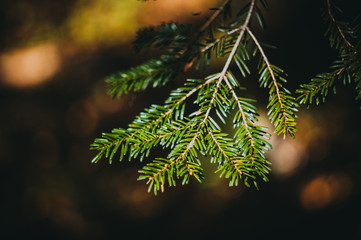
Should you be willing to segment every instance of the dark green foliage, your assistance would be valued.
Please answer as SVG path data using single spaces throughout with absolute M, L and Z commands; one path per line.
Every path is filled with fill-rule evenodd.
M 267 106 L 269 110 L 268 114 L 271 121 L 275 126 L 275 132 L 278 134 L 283 134 L 284 137 L 288 134 L 293 137 L 295 132 L 297 131 L 296 126 L 296 121 L 297 115 L 294 113 L 297 112 L 298 105 L 294 97 L 292 96 L 290 91 L 283 87 L 281 82 L 286 83 L 283 70 L 273 65 L 267 65 L 267 63 L 263 63 L 259 70 L 260 76 L 260 82 L 261 86 L 269 89 L 269 102 Z
M 334 82 L 335 78 L 333 74 L 329 73 L 322 73 L 324 74 L 319 74 L 314 78 L 312 78 L 310 83 L 299 86 L 303 89 L 299 89 L 297 92 L 301 94 L 299 98 L 301 104 L 307 104 L 307 103 L 311 104 L 314 102 L 318 105 L 320 102 L 320 97 L 323 102 L 324 102 L 328 93 L 329 89 L 332 89 L 333 92 L 336 93 L 336 87 L 334 86 Z
M 318 105 L 320 101 L 324 102 L 329 92 L 332 91 L 335 95 L 336 91 L 336 84 L 341 82 L 345 85 L 354 82 L 357 93 L 358 94 L 357 99 L 361 99 L 361 56 L 360 52 L 361 48 L 361 34 L 359 25 L 352 26 L 349 22 L 337 20 L 335 16 L 342 15 L 342 11 L 329 0 L 326 0 L 326 6 L 323 12 L 323 18 L 328 27 L 324 35 L 328 36 L 331 47 L 338 51 L 339 55 L 337 60 L 331 65 L 331 72 L 319 74 L 308 83 L 300 85 L 301 88 L 296 91 L 299 95 L 298 99 L 301 104 L 311 104 L 314 102 Z
M 109 85 L 108 92 L 110 95 L 119 97 L 129 92 L 145 90 L 149 87 L 154 87 L 152 88 L 163 86 L 169 82 L 174 80 L 178 74 L 180 70 L 180 66 L 176 62 L 174 58 L 167 56 L 163 56 L 159 59 L 152 59 L 138 66 L 127 71 L 119 72 L 112 75 L 107 78 L 106 81 Z
M 143 49 L 147 52 L 152 46 L 161 49 L 168 49 L 168 55 L 173 54 L 178 54 L 184 47 L 191 35 L 193 31 L 191 25 L 178 24 L 173 22 L 165 23 L 157 27 L 150 27 L 142 29 L 138 31 L 136 39 L 133 43 L 134 49 L 138 52 Z
M 129 70 L 116 73 L 108 77 L 106 81 L 109 85 L 108 91 L 110 95 L 120 97 L 120 96 L 129 92 L 145 90 L 149 87 L 154 87 L 152 88 L 163 86 L 169 82 L 174 81 L 177 76 L 184 68 L 191 55 L 190 54 L 190 49 L 184 50 L 191 36 L 192 30 L 191 26 L 171 22 L 157 27 L 150 27 L 138 31 L 136 39 L 133 44 L 135 51 L 139 52 L 139 51 L 143 50 L 146 52 L 152 47 L 168 50 L 158 59 L 151 59 L 140 65 Z
M 256 0 L 251 0 L 232 18 L 230 1 L 226 0 L 219 8 L 210 9 L 214 13 L 200 29 L 192 35 L 188 26 L 171 23 L 140 30 L 134 43 L 136 50 L 158 47 L 166 52 L 157 60 L 151 60 L 139 66 L 112 76 L 108 80 L 110 94 L 118 97 L 131 91 L 143 90 L 150 86 L 154 87 L 161 86 L 174 79 L 179 73 L 195 65 L 196 67 L 209 65 L 212 57 L 227 57 L 222 70 L 202 79 L 187 79 L 183 85 L 172 91 L 163 105 L 152 105 L 139 114 L 127 129 L 115 129 L 110 133 L 105 133 L 92 144 L 90 148 L 99 151 L 92 162 L 97 162 L 103 157 L 107 157 L 111 163 L 114 157 L 143 160 L 149 157 L 150 151 L 157 147 L 168 149 L 168 155 L 147 162 L 140 172 L 139 180 L 146 180 L 151 192 L 164 191 L 165 186 L 175 186 L 178 178 L 184 185 L 193 177 L 200 183 L 204 177 L 200 156 L 209 156 L 211 162 L 217 165 L 217 174 L 228 179 L 230 186 L 241 184 L 257 186 L 258 180 L 268 181 L 267 175 L 270 171 L 270 164 L 266 157 L 266 152 L 272 148 L 269 142 L 270 137 L 267 128 L 257 125 L 257 110 L 253 100 L 241 96 L 244 89 L 230 70 L 230 66 L 234 62 L 245 81 L 253 69 L 248 66 L 255 55 L 260 52 L 261 63 L 258 67 L 260 86 L 268 89 L 269 95 L 268 113 L 270 121 L 275 125 L 275 133 L 294 136 L 297 106 L 294 96 L 284 87 L 286 74 L 278 67 L 270 63 L 258 41 L 251 31 L 250 19 L 255 18 L 261 27 L 265 26 L 261 10 L 256 4 Z M 233 124 L 234 133 L 223 132 L 225 124 Z M 268 8 L 267 1 L 259 1 L 264 8 Z M 232 115 L 233 119 L 232 123 L 226 120 Z M 197 109 L 190 113 L 187 109 Z M 218 19 L 218 24 L 214 23 Z

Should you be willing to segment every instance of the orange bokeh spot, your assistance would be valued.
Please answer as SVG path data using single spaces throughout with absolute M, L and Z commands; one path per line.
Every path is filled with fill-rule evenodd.
M 1 80 L 4 84 L 16 87 L 28 87 L 35 86 L 44 82 L 54 76 L 60 68 L 61 60 L 57 46 L 53 44 L 44 44 L 35 47 L 20 49 L 5 53 L 0 55 L 0 72 Z
M 348 196 L 351 190 L 352 186 L 351 179 L 347 175 L 343 174 L 335 174 L 331 175 L 322 175 L 315 178 L 308 182 L 302 189 L 300 198 L 302 206 L 307 210 L 314 210 L 323 208 L 333 203 L 341 200 Z

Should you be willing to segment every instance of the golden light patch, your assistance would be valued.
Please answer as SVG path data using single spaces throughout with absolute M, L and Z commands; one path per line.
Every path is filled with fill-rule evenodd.
M 142 23 L 145 25 L 157 25 L 163 22 L 173 21 L 177 21 L 181 22 L 194 20 L 194 14 L 203 21 L 207 17 L 212 13 L 209 9 L 219 6 L 219 0 L 162 0 L 160 1 L 152 1 L 146 2 L 140 18 Z
M 75 42 L 80 43 L 91 44 L 95 43 L 105 45 L 110 45 L 128 42 L 133 38 L 136 32 L 136 29 L 140 27 L 137 21 L 137 16 L 141 2 L 132 0 L 90 0 L 92 1 L 85 0 L 77 1 L 73 14 L 71 14 L 67 22 L 67 26 L 70 36 Z
M 38 85 L 50 79 L 58 72 L 61 64 L 61 58 L 57 46 L 49 43 L 29 48 L 19 49 L 13 51 L 0 54 L 0 70 L 1 80 L 4 84 L 16 87 L 29 87 Z

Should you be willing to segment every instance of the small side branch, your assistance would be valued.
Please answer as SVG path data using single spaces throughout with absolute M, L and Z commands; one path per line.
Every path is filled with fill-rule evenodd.
M 237 95 L 234 89 L 226 77 L 224 77 L 226 83 L 232 94 L 233 98 L 237 101 L 237 105 L 241 114 L 243 123 L 245 127 L 245 129 L 249 138 L 250 139 L 252 148 L 254 148 L 254 140 L 252 135 L 249 129 L 247 120 L 241 104 Z
M 332 13 L 330 0 L 327 0 L 328 14 L 330 17 L 332 21 L 337 27 L 337 29 L 340 35 L 344 41 L 346 45 L 350 48 L 353 48 L 353 46 L 346 38 L 340 26 L 334 17 L 333 13 Z
M 234 57 L 239 46 L 244 35 L 251 18 L 252 13 L 253 13 L 256 0 L 252 0 L 246 19 L 244 23 L 240 28 L 241 31 L 234 45 L 230 54 L 227 59 L 222 71 L 218 76 L 218 80 L 216 89 L 212 97 L 209 107 L 208 111 L 207 109 L 206 117 L 203 122 L 205 122 L 205 121 L 209 114 L 214 100 L 217 92 L 218 87 L 225 78 L 225 76 Z
M 267 67 L 268 70 L 271 75 L 272 80 L 275 88 L 279 103 L 280 103 L 280 106 L 283 110 L 283 105 L 282 100 L 280 95 L 280 91 L 273 71 L 266 55 L 263 50 L 263 49 L 258 41 L 254 35 L 250 30 L 251 29 L 247 28 L 247 31 L 253 40 L 260 52 L 265 63 L 266 63 Z
M 233 34 L 244 29 L 246 27 L 242 26 L 238 28 L 236 28 L 224 34 L 220 37 L 218 38 L 213 42 L 201 49 L 202 54 L 203 53 L 205 52 L 214 46 L 224 38 Z
M 179 53 L 179 55 L 181 55 L 185 53 L 188 49 L 190 45 L 191 45 L 198 40 L 198 39 L 202 34 L 209 26 L 218 16 L 223 10 L 225 6 L 231 2 L 233 0 L 225 0 L 222 5 L 218 8 L 218 10 L 214 12 L 207 22 L 205 22 L 202 26 L 196 33 L 194 39 L 187 44 Z
M 226 0 L 218 9 L 218 10 L 213 13 L 213 14 L 209 19 L 200 29 L 197 34 L 197 37 L 203 33 L 208 27 L 217 17 L 223 10 L 225 6 L 231 2 L 233 0 Z
M 245 21 L 243 25 L 240 33 L 233 47 L 231 52 L 223 69 L 220 75 L 220 80 L 222 81 L 233 59 L 235 55 L 237 50 L 240 43 L 249 24 L 252 14 L 253 13 L 256 0 L 252 0 L 247 16 Z
M 236 161 L 234 160 L 232 160 L 232 158 L 226 154 L 225 150 L 222 148 L 220 144 L 215 137 L 212 132 L 208 132 L 208 133 L 211 137 L 211 138 L 214 142 L 216 145 L 218 149 L 222 154 L 224 156 L 225 160 L 231 163 L 234 167 L 240 176 L 243 174 L 242 172 L 237 165 Z

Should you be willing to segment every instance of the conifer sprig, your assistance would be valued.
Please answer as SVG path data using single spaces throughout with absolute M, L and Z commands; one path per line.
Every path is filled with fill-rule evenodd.
M 253 34 L 250 29 L 247 29 L 249 34 L 256 45 L 261 54 L 263 62 L 259 70 L 260 76 L 260 83 L 262 87 L 269 88 L 269 103 L 267 107 L 269 110 L 268 114 L 271 121 L 275 126 L 275 132 L 279 134 L 283 133 L 284 138 L 288 134 L 293 137 L 295 132 L 297 131 L 296 126 L 296 121 L 297 115 L 294 113 L 297 112 L 298 105 L 295 98 L 291 94 L 280 82 L 281 81 L 285 83 L 287 82 L 283 75 L 284 75 L 284 71 L 276 66 L 270 64 L 266 55 L 262 47 L 256 38 Z
M 143 91 L 150 87 L 160 87 L 166 85 L 168 82 L 173 81 L 178 74 L 180 70 L 180 65 L 171 57 L 167 56 L 163 56 L 159 59 L 152 59 L 138 66 L 127 71 L 124 71 L 113 74 L 106 79 L 106 81 L 108 84 L 108 93 L 113 96 L 119 97 L 130 92 Z
M 337 20 L 333 11 L 337 11 L 338 15 L 342 13 L 338 7 L 332 4 L 330 0 L 326 0 L 326 7 L 323 13 L 324 22 L 328 25 L 325 35 L 329 38 L 330 46 L 338 51 L 339 55 L 337 60 L 333 62 L 330 68 L 332 71 L 324 73 L 318 74 L 308 83 L 300 85 L 300 89 L 296 91 L 299 94 L 298 99 L 300 103 L 309 105 L 315 102 L 317 106 L 322 101 L 324 103 L 329 92 L 336 93 L 336 84 L 342 81 L 344 85 L 348 84 L 355 83 L 355 89 L 358 94 L 357 99 L 361 98 L 361 62 L 360 58 L 361 40 L 361 35 L 358 26 L 353 26 L 349 22 Z
M 330 44 L 331 47 L 334 47 L 341 52 L 345 49 L 349 48 L 353 48 L 353 46 L 350 41 L 353 38 L 355 38 L 354 32 L 349 23 L 347 22 L 340 21 L 336 20 L 334 16 L 333 9 L 337 10 L 340 13 L 342 13 L 340 9 L 334 5 L 331 4 L 330 0 L 326 0 L 327 4 L 327 8 L 324 12 L 324 20 L 327 25 L 328 23 L 328 27 L 325 33 L 325 36 L 329 36 Z
M 200 156 L 209 156 L 211 162 L 217 164 L 217 171 L 221 177 L 228 178 L 230 187 L 242 183 L 248 186 L 252 184 L 257 188 L 259 178 L 268 182 L 267 175 L 270 171 L 270 163 L 266 157 L 266 152 L 272 147 L 269 143 L 270 135 L 265 127 L 257 126 L 257 110 L 252 99 L 245 98 L 240 95 L 242 88 L 230 69 L 234 62 L 243 78 L 247 79 L 251 71 L 247 63 L 252 59 L 249 50 L 256 45 L 263 62 L 259 70 L 261 86 L 269 89 L 269 114 L 271 121 L 275 124 L 277 133 L 293 135 L 296 130 L 295 125 L 297 106 L 290 92 L 282 86 L 285 82 L 283 70 L 270 64 L 261 46 L 251 31 L 251 18 L 256 18 L 261 28 L 265 26 L 261 10 L 256 4 L 257 0 L 250 0 L 236 15 L 234 19 L 226 21 L 230 15 L 230 0 L 226 0 L 219 8 L 211 9 L 215 12 L 194 35 L 189 34 L 188 27 L 174 23 L 165 24 L 139 31 L 135 44 L 137 50 L 157 47 L 166 51 L 158 60 L 151 60 L 142 65 L 120 73 L 108 79 L 110 94 L 118 97 L 131 91 L 144 90 L 150 86 L 157 87 L 173 80 L 178 73 L 192 67 L 194 62 L 203 62 L 207 65 L 212 57 L 211 51 L 216 51 L 216 57 L 227 56 L 226 60 L 220 72 L 201 79 L 187 79 L 183 86 L 172 91 L 163 105 L 152 105 L 139 114 L 126 129 L 116 128 L 110 133 L 105 133 L 92 144 L 90 148 L 99 151 L 92 162 L 96 162 L 105 156 L 111 162 L 118 153 L 120 161 L 125 158 L 143 160 L 149 158 L 152 149 L 161 147 L 168 150 L 167 157 L 156 158 L 152 161 L 148 161 L 140 171 L 139 180 L 147 180 L 148 190 L 156 193 L 164 191 L 166 186 L 175 186 L 178 178 L 182 184 L 187 184 L 192 177 L 201 182 L 204 176 Z M 222 129 L 227 122 L 227 118 L 233 114 L 234 133 L 225 133 Z M 264 8 L 268 8 L 267 1 L 259 1 Z M 186 105 L 197 109 L 190 113 Z M 215 23 L 218 18 L 220 23 Z

